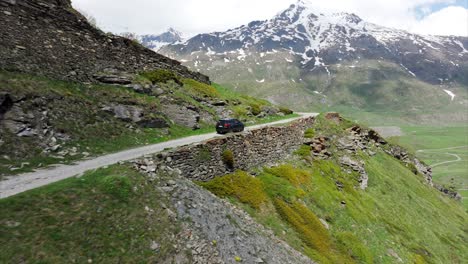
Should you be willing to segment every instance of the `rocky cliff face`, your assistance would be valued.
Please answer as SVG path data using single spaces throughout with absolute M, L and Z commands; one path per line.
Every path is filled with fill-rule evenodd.
M 26 0 L 0 0 L 0 22 L 2 26 L 0 30 L 0 69 L 12 70 L 48 76 L 53 78 L 89 82 L 96 82 L 95 76 L 100 74 L 122 72 L 133 73 L 157 68 L 171 70 L 184 77 L 208 83 L 209 79 L 207 76 L 191 71 L 177 61 L 168 58 L 154 52 L 128 39 L 106 34 L 90 25 L 83 16 L 73 9 L 69 0 L 42 0 L 38 1 Z

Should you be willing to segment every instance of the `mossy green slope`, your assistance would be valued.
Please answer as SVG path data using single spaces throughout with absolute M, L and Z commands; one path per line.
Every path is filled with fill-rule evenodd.
M 166 257 L 174 255 L 174 236 L 180 228 L 178 223 L 171 220 L 165 208 L 170 204 L 145 177 L 126 165 L 122 165 L 87 173 L 79 178 L 72 178 L 5 199 L 0 200 L 0 263 L 90 263 L 149 263 L 158 263 L 164 261 Z M 153 242 L 159 245 L 156 252 L 151 246 Z

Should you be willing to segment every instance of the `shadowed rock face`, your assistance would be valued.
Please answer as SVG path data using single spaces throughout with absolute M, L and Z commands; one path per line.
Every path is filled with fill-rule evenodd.
M 112 72 L 126 72 L 131 73 L 158 68 L 171 70 L 184 77 L 194 79 L 202 82 L 209 83 L 209 78 L 202 74 L 190 71 L 178 62 L 156 53 L 128 39 L 107 34 L 91 26 L 83 16 L 73 9 L 69 0 L 0 0 L 0 63 L 0 69 L 12 70 L 49 76 L 53 78 L 89 82 L 95 82 L 94 76 L 101 73 Z

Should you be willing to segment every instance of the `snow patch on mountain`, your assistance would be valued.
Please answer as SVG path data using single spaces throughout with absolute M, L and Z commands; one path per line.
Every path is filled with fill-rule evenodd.
M 451 101 L 453 101 L 456 95 L 452 92 L 448 90 L 444 89 L 443 88 L 444 92 L 445 92 L 451 97 Z

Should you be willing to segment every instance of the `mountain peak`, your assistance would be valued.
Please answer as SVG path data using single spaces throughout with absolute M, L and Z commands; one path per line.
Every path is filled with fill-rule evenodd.
M 182 33 L 173 28 L 174 27 L 169 27 L 166 31 L 158 35 L 144 35 L 140 36 L 141 41 L 143 45 L 155 51 L 159 50 L 161 47 L 165 45 L 177 43 L 183 40 Z

